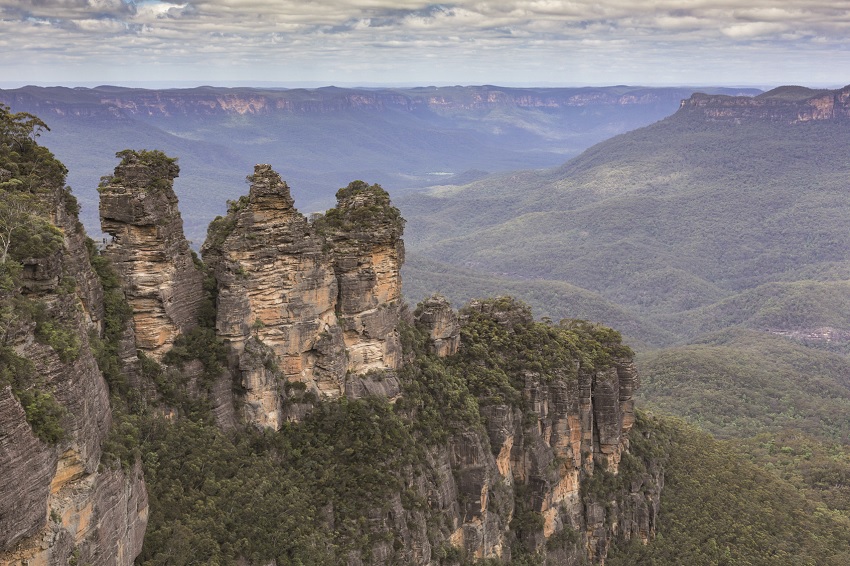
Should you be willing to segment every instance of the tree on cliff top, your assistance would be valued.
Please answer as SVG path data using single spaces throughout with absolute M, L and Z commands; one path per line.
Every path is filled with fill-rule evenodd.
M 40 192 L 64 185 L 67 170 L 62 163 L 57 160 L 50 151 L 36 143 L 36 139 L 45 131 L 49 131 L 48 126 L 40 119 L 28 113 L 12 113 L 7 106 L 0 105 L 0 189 L 34 193 Z

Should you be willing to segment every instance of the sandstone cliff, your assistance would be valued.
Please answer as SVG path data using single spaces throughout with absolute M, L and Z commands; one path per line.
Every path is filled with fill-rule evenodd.
M 452 481 L 444 474 L 442 491 L 456 492 L 454 500 L 467 502 L 452 519 L 455 527 L 448 541 L 464 549 L 467 555 L 483 558 L 510 558 L 511 537 L 520 537 L 527 550 L 542 552 L 547 540 L 558 534 L 569 534 L 574 544 L 551 545 L 547 564 L 579 564 L 583 558 L 602 563 L 613 538 L 652 537 L 660 496 L 660 474 L 637 474 L 622 492 L 600 491 L 596 494 L 588 493 L 587 485 L 600 474 L 618 475 L 621 456 L 629 447 L 628 434 L 634 422 L 632 393 L 639 380 L 626 350 L 602 367 L 584 367 L 578 359 L 569 360 L 571 366 L 556 368 L 553 375 L 533 370 L 531 364 L 513 376 L 518 397 L 512 403 L 494 402 L 495 397 L 479 397 L 487 435 L 468 430 L 451 438 L 448 450 Z M 521 338 L 535 325 L 527 308 L 512 302 L 498 300 L 474 302 L 464 309 L 464 318 L 478 320 L 473 331 L 469 322 L 465 324 L 467 338 L 482 328 L 502 326 L 503 335 Z M 498 345 L 492 344 L 487 359 L 498 358 Z
M 400 303 L 400 269 L 403 256 L 400 218 L 382 188 L 358 182 L 340 190 L 338 206 L 313 224 L 294 208 L 288 187 L 268 165 L 258 165 L 250 178 L 250 193 L 232 204 L 226 218 L 218 218 L 212 223 L 201 253 L 217 279 L 217 333 L 231 349 L 231 365 L 244 390 L 245 412 L 250 422 L 279 429 L 283 419 L 297 416 L 283 407 L 289 389 L 311 392 L 326 398 L 337 398 L 347 390 L 346 376 L 362 374 L 374 369 L 397 369 L 400 363 L 400 348 L 397 329 Z
M 197 325 L 198 310 L 203 297 L 202 274 L 194 264 L 188 243 L 184 236 L 182 222 L 173 188 L 173 181 L 180 171 L 175 161 L 156 151 L 136 151 L 126 150 L 117 155 L 123 159 L 112 176 L 105 178 L 99 188 L 101 224 L 104 232 L 112 235 L 105 251 L 122 278 L 124 291 L 133 310 L 135 339 L 138 348 L 159 360 L 179 336 Z
M 676 102 L 687 95 L 687 89 L 627 87 L 577 88 L 510 88 L 490 86 L 434 87 L 407 89 L 354 89 L 334 88 L 277 90 L 244 88 L 225 88 L 203 87 L 190 89 L 148 90 L 105 86 L 92 89 L 43 88 L 31 86 L 0 92 L 0 99 L 11 106 L 46 116 L 116 119 L 138 116 L 153 117 L 207 117 L 237 115 L 324 114 L 349 111 L 384 111 L 452 113 L 471 111 L 483 111 L 515 107 L 526 109 L 541 108 L 549 110 L 576 107 L 646 106 Z M 742 93 L 758 93 L 751 88 Z
M 687 112 L 711 122 L 729 122 L 738 123 L 748 120 L 761 120 L 793 124 L 811 121 L 836 120 L 850 120 L 850 85 L 838 90 L 814 90 L 802 87 L 780 87 L 755 97 L 738 97 L 719 95 L 695 94 L 689 99 L 682 101 L 680 112 Z
M 110 429 L 112 415 L 107 384 L 95 359 L 89 339 L 103 332 L 104 307 L 102 286 L 91 265 L 74 197 L 65 189 L 60 177 L 51 182 L 31 186 L 29 195 L 3 190 L 4 200 L 27 198 L 30 204 L 27 231 L 14 240 L 9 260 L 1 266 L 7 284 L 2 291 L 2 371 L 4 383 L 0 387 L 0 520 L 0 564 L 68 564 L 73 558 L 83 563 L 129 566 L 140 551 L 147 518 L 147 496 L 139 464 L 130 469 L 101 467 L 101 451 Z M 34 144 L 24 144 L 16 159 L 37 158 L 35 168 L 52 162 L 52 155 Z
M 86 245 L 73 196 L 56 187 L 46 193 L 47 208 L 33 215 L 33 235 L 0 273 L 3 293 L 0 407 L 0 564 L 131 564 L 140 553 L 148 516 L 148 495 L 137 453 L 141 453 L 152 478 L 151 505 L 160 527 L 142 560 L 188 550 L 196 527 L 208 555 L 256 563 L 283 562 L 278 539 L 255 549 L 247 536 L 226 544 L 196 516 L 200 508 L 222 510 L 213 520 L 226 525 L 251 483 L 242 483 L 241 467 L 262 463 L 261 480 L 286 466 L 296 472 L 284 485 L 297 505 L 275 499 L 274 511 L 261 519 L 240 508 L 236 520 L 252 538 L 262 538 L 281 512 L 298 512 L 305 522 L 291 544 L 311 541 L 302 552 L 348 564 L 454 565 L 479 559 L 535 560 L 562 565 L 603 563 L 613 540 L 653 537 L 663 475 L 652 459 L 630 453 L 629 434 L 636 420 L 631 395 L 638 382 L 629 351 L 613 331 L 578 321 L 554 325 L 534 321 L 528 308 L 508 298 L 473 302 L 457 314 L 443 298 L 431 297 L 411 313 L 401 302 L 402 218 L 381 186 L 355 181 L 338 191 L 336 207 L 309 220 L 296 210 L 287 185 L 267 164 L 255 167 L 249 192 L 212 223 L 202 251 L 206 267 L 193 259 L 183 234 L 172 183 L 178 171 L 173 160 L 158 152 L 124 151 L 121 163 L 101 186 L 102 224 L 112 238 L 102 257 Z M 232 441 L 247 461 L 201 463 Z M 164 477 L 165 463 L 183 449 L 192 467 Z M 207 291 L 216 299 L 214 329 L 204 306 Z M 101 270 L 107 257 L 117 269 L 110 282 Z M 106 444 L 113 420 L 120 422 L 120 437 Z M 202 286 L 204 268 L 215 277 L 215 290 Z M 236 433 L 204 432 L 213 421 Z M 350 439 L 329 454 L 326 447 L 339 436 Z M 256 497 L 274 500 L 267 480 Z M 199 489 L 204 492 L 187 505 L 182 497 Z M 185 486 L 179 474 L 194 474 Z M 217 499 L 234 493 L 239 501 Z M 227 363 L 216 355 L 224 346 Z

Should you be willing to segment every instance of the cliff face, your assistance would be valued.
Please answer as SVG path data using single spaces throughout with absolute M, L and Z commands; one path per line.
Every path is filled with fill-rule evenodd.
M 282 405 L 285 382 L 297 382 L 330 397 L 340 396 L 346 367 L 342 334 L 334 311 L 338 290 L 330 260 L 322 245 L 322 240 L 314 234 L 305 217 L 295 209 L 287 186 L 269 166 L 257 166 L 252 176 L 249 195 L 234 203 L 227 217 L 214 222 L 202 251 L 204 259 L 215 275 L 218 287 L 216 333 L 228 343 L 245 392 L 246 412 L 249 420 L 257 425 L 278 428 L 282 421 Z
M 631 394 L 639 382 L 628 351 L 614 332 L 579 323 L 557 327 L 534 321 L 528 308 L 507 298 L 472 303 L 458 315 L 443 298 L 432 297 L 411 313 L 401 304 L 402 218 L 381 186 L 355 181 L 337 192 L 338 206 L 309 220 L 296 210 L 287 185 L 268 165 L 255 166 L 249 194 L 232 203 L 227 216 L 213 221 L 202 253 L 216 284 L 216 328 L 198 327 L 206 291 L 183 234 L 172 183 L 178 171 L 173 160 L 158 152 L 125 151 L 115 173 L 101 184 L 102 226 L 113 238 L 104 251 L 118 275 L 104 277 L 102 259 L 87 248 L 72 196 L 59 188 L 50 193 L 48 211 L 31 217 L 41 232 L 20 249 L 34 250 L 0 273 L 15 285 L 2 285 L 0 414 L 0 564 L 131 564 L 141 551 L 149 505 L 140 462 L 131 457 L 121 466 L 101 459 L 107 439 L 113 419 L 107 373 L 113 398 L 138 416 L 151 437 L 161 436 L 162 411 L 138 409 L 159 404 L 168 389 L 178 390 L 178 403 L 165 409 L 171 419 L 183 419 L 189 405 L 233 429 L 240 423 L 284 431 L 254 436 L 248 445 L 282 440 L 278 448 L 251 456 L 261 459 L 295 447 L 309 453 L 316 429 L 311 414 L 337 414 L 323 425 L 333 427 L 347 410 L 366 419 L 343 454 L 323 454 L 340 469 L 363 475 L 383 494 L 379 500 L 351 486 L 345 495 L 367 503 L 353 511 L 343 498 L 305 511 L 312 529 L 341 527 L 320 550 L 334 556 L 339 543 L 347 564 L 456 564 L 465 559 L 510 559 L 534 556 L 551 564 L 602 563 L 614 538 L 653 537 L 662 477 L 656 468 L 630 454 L 628 435 L 635 421 Z M 302 480 L 317 499 L 335 491 L 332 485 L 316 490 L 311 470 Z M 370 459 L 372 450 L 399 463 L 388 470 Z M 122 288 L 132 312 L 121 318 L 115 311 Z M 151 466 L 162 457 L 154 443 L 141 449 Z M 227 347 L 227 367 L 197 342 L 212 349 Z M 122 419 L 121 436 L 133 436 L 135 425 Z M 232 395 L 242 402 L 242 415 L 233 414 Z M 120 366 L 128 382 L 123 385 L 110 365 Z M 138 349 L 166 366 L 135 357 Z M 286 420 L 302 421 L 303 428 L 282 426 Z M 159 371 L 151 384 L 139 374 Z M 320 434 L 321 445 L 340 431 Z M 120 398 L 129 385 L 137 391 Z M 162 506 L 162 492 L 151 500 Z
M 69 116 L 106 119 L 137 116 L 154 117 L 206 117 L 236 115 L 313 114 L 349 111 L 375 111 L 392 110 L 404 112 L 432 111 L 438 113 L 466 111 L 483 111 L 507 107 L 552 109 L 576 107 L 652 105 L 677 101 L 688 94 L 684 89 L 649 89 L 636 87 L 582 88 L 550 88 L 528 89 L 482 86 L 371 90 L 334 88 L 278 90 L 203 87 L 190 89 L 148 90 L 104 86 L 91 89 L 81 89 L 26 87 L 0 93 L 0 99 L 11 106 L 44 115 Z M 751 89 L 746 94 L 759 92 Z
M 232 365 L 244 390 L 245 410 L 251 423 L 278 428 L 285 418 L 298 418 L 283 407 L 288 388 L 310 391 L 322 397 L 337 398 L 348 390 L 356 396 L 367 392 L 346 386 L 346 375 L 359 375 L 373 369 L 396 369 L 401 361 L 397 327 L 400 302 L 400 268 L 403 257 L 400 222 L 381 216 L 391 208 L 384 190 L 356 183 L 340 191 L 338 206 L 313 225 L 294 208 L 288 187 L 268 165 L 258 165 L 252 177 L 249 195 L 232 204 L 227 216 L 213 222 L 201 253 L 215 275 L 218 287 L 216 333 L 230 345 Z M 362 224 L 352 224 L 354 216 Z
M 461 501 L 468 501 L 450 541 L 475 557 L 506 557 L 511 529 L 530 550 L 541 551 L 547 540 L 559 532 L 574 533 L 576 544 L 551 552 L 548 561 L 554 564 L 578 564 L 583 556 L 594 562 L 603 561 L 613 537 L 649 539 L 654 533 L 654 522 L 659 508 L 661 475 L 638 474 L 623 492 L 590 494 L 586 488 L 596 473 L 618 474 L 622 456 L 629 446 L 628 435 L 634 422 L 633 391 L 638 384 L 637 372 L 628 357 L 615 358 L 607 368 L 583 368 L 578 360 L 571 360 L 575 367 L 562 369 L 568 374 L 552 379 L 529 369 L 522 371 L 520 404 L 486 403 L 480 409 L 486 425 L 486 439 L 470 431 L 453 439 L 449 451 Z M 464 311 L 493 319 L 514 333 L 513 328 L 533 324 L 528 311 L 491 302 L 474 302 Z M 520 528 L 510 522 L 522 519 L 530 513 L 542 518 L 542 524 Z
M 20 288 L 2 291 L 6 317 L 2 326 L 3 370 L 12 372 L 12 385 L 0 387 L 0 540 L 0 564 L 68 564 L 73 556 L 83 563 L 129 565 L 140 551 L 147 518 L 147 496 L 139 465 L 130 470 L 101 468 L 101 452 L 112 421 L 108 387 L 94 357 L 89 337 L 103 331 L 103 291 L 89 261 L 84 234 L 77 220 L 76 201 L 59 186 L 38 188 L 39 214 L 30 217 L 38 232 L 32 235 L 43 240 L 46 234 L 56 234 L 52 249 L 21 260 Z M 23 250 L 39 250 L 33 239 Z
M 398 333 L 399 309 L 401 305 L 401 286 L 400 269 L 405 257 L 402 239 L 403 223 L 397 209 L 391 206 L 388 195 L 378 186 L 356 181 L 337 193 L 338 205 L 319 220 L 319 229 L 324 231 L 330 245 L 339 291 L 337 306 L 348 355 L 348 371 L 358 374 L 374 369 L 398 369 L 401 362 L 401 351 Z
M 106 178 L 99 189 L 101 196 L 100 204 L 101 226 L 112 238 L 105 251 L 122 278 L 125 293 L 132 308 L 136 344 L 138 348 L 158 360 L 169 350 L 177 336 L 196 326 L 199 306 L 203 298 L 202 273 L 195 266 L 183 230 L 182 222 L 173 188 L 173 181 L 180 171 L 174 160 L 157 151 L 121 152 L 122 160 L 111 177 Z
M 843 120 L 850 119 L 850 85 L 834 91 L 819 91 L 798 87 L 781 87 L 755 97 L 737 97 L 718 95 L 694 94 L 690 99 L 682 101 L 680 111 L 699 116 L 708 121 L 739 123 L 746 120 L 760 120 L 790 123 L 830 120 Z

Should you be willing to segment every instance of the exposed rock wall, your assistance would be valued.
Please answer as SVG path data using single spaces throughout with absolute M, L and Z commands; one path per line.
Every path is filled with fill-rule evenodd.
M 278 429 L 285 418 L 298 418 L 284 407 L 287 388 L 294 383 L 325 398 L 336 398 L 348 391 L 355 397 L 377 389 L 364 381 L 346 383 L 346 375 L 363 374 L 372 369 L 397 369 L 401 363 L 398 327 L 400 300 L 400 267 L 403 260 L 400 223 L 392 224 L 381 215 L 391 207 L 383 189 L 354 184 L 340 191 L 338 206 L 313 224 L 294 208 L 288 185 L 267 165 L 257 165 L 252 176 L 249 194 L 232 204 L 227 217 L 214 220 L 201 253 L 215 275 L 218 289 L 216 331 L 230 346 L 233 369 L 244 391 L 245 413 L 250 422 Z M 397 395 L 397 381 L 389 377 L 387 395 Z
M 402 238 L 403 222 L 397 210 L 391 206 L 386 192 L 378 186 L 356 181 L 337 192 L 338 206 L 326 214 L 321 225 L 330 241 L 334 268 L 339 288 L 337 306 L 348 355 L 348 371 L 356 374 L 375 369 L 397 369 L 401 364 L 401 347 L 397 328 L 401 303 L 401 266 L 404 260 L 404 248 Z
M 344 346 L 335 311 L 338 287 L 329 256 L 323 248 L 323 240 L 313 232 L 306 218 L 295 209 L 288 187 L 268 165 L 258 165 L 252 175 L 250 193 L 232 205 L 227 217 L 213 222 L 201 254 L 215 275 L 218 287 L 216 333 L 229 344 L 234 358 L 233 366 L 245 391 L 246 413 L 249 420 L 257 425 L 277 428 L 281 425 L 284 382 L 300 382 L 310 389 L 329 397 L 341 395 L 346 367 Z
M 426 299 L 418 306 L 414 316 L 416 326 L 424 329 L 429 335 L 431 351 L 440 358 L 456 354 L 460 343 L 460 329 L 457 315 L 445 297 L 436 295 Z
M 76 223 L 76 211 L 68 210 L 69 199 L 58 190 L 51 219 L 64 231 L 64 244 L 57 255 L 24 261 L 22 291 L 26 300 L 44 310 L 36 322 L 21 318 L 19 323 L 6 328 L 5 345 L 33 365 L 33 387 L 52 397 L 61 409 L 61 437 L 52 444 L 37 439 L 21 405 L 9 386 L 0 390 L 0 530 L 0 564 L 68 564 L 73 555 L 85 563 L 129 566 L 140 551 L 147 518 L 147 497 L 139 466 L 130 471 L 101 469 L 101 452 L 112 421 L 108 387 L 96 363 L 89 340 L 89 330 L 101 331 L 103 315 L 102 288 L 89 263 L 83 233 Z
M 728 122 L 739 123 L 746 120 L 759 120 L 790 123 L 830 120 L 850 120 L 850 85 L 838 90 L 814 90 L 801 87 L 781 87 L 755 97 L 711 95 L 697 93 L 682 101 L 680 112 L 686 112 L 711 122 Z
M 122 161 L 100 187 L 100 212 L 102 229 L 112 237 L 105 250 L 122 279 L 126 296 L 133 309 L 134 330 L 137 347 L 158 360 L 169 350 L 177 336 L 196 326 L 199 306 L 203 298 L 202 273 L 194 264 L 190 249 L 184 234 L 172 183 L 180 171 L 175 162 L 160 152 L 126 151 L 120 154 Z
M 522 374 L 520 393 L 522 401 L 517 404 L 495 403 L 485 398 L 479 401 L 485 428 L 465 427 L 452 435 L 444 445 L 430 448 L 423 467 L 408 482 L 428 503 L 429 526 L 427 540 L 414 540 L 420 551 L 416 557 L 396 554 L 392 559 L 411 564 L 427 564 L 452 546 L 469 558 L 511 560 L 518 536 L 523 547 L 545 558 L 546 564 L 564 566 L 604 562 L 614 538 L 649 540 L 654 535 L 663 477 L 658 469 L 644 473 L 630 472 L 618 483 L 601 477 L 619 478 L 621 462 L 629 447 L 629 433 L 635 421 L 632 394 L 639 380 L 630 358 L 622 357 L 599 369 L 582 367 L 578 359 L 553 380 L 529 370 Z M 452 328 L 452 324 L 433 323 L 440 320 L 456 321 L 452 334 L 457 334 L 457 314 L 444 312 L 448 304 L 437 298 L 426 301 L 416 310 L 417 323 L 427 334 L 434 355 L 440 351 L 434 347 L 434 328 Z M 526 311 L 494 308 L 486 314 L 505 326 L 530 323 Z M 423 518 L 407 510 L 407 524 L 414 525 Z M 492 309 L 492 304 L 472 304 L 468 308 Z M 553 546 L 546 542 L 555 537 L 560 541 Z

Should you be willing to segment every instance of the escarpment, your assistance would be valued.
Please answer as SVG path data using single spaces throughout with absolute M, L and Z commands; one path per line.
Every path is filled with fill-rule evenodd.
M 122 279 L 124 291 L 132 308 L 135 337 L 138 348 L 159 361 L 177 337 L 197 325 L 198 309 L 203 298 L 202 275 L 194 264 L 188 243 L 183 233 L 182 219 L 177 208 L 177 200 L 172 183 L 180 171 L 174 160 L 157 151 L 137 151 L 127 150 L 118 154 L 122 159 L 112 175 L 104 178 L 99 188 L 101 224 L 103 231 L 112 237 L 105 250 Z
M 0 312 L 0 527 L 0 564 L 57 564 L 81 563 L 129 566 L 140 552 L 148 514 L 147 494 L 139 462 L 126 468 L 102 465 L 102 454 L 113 420 L 109 389 L 95 356 L 93 342 L 101 339 L 105 318 L 103 287 L 92 266 L 75 199 L 64 186 L 64 168 L 31 138 L 15 138 L 17 152 L 5 152 L 16 130 L 41 123 L 0 110 L 4 127 L 0 144 L 0 166 L 10 174 L 0 191 L 4 206 L 14 202 L 20 224 L 0 265 Z
M 602 562 L 614 537 L 647 539 L 653 537 L 662 481 L 659 473 L 628 471 L 629 480 L 620 476 L 620 492 L 600 490 L 592 494 L 588 488 L 603 475 L 618 476 L 621 459 L 629 446 L 628 435 L 635 421 L 632 393 L 638 382 L 629 350 L 620 345 L 618 336 L 603 329 L 576 322 L 551 328 L 533 321 L 527 307 L 504 299 L 474 302 L 463 310 L 463 339 L 454 363 L 475 381 L 480 376 L 492 381 L 496 370 L 507 378 L 497 389 L 488 383 L 475 386 L 486 431 L 486 440 L 469 430 L 450 441 L 454 472 L 462 499 L 470 502 L 450 540 L 472 556 L 510 558 L 509 546 L 539 554 L 547 540 L 560 533 L 558 540 L 571 537 L 575 544 L 549 544 L 548 564 L 578 564 L 584 558 Z M 545 361 L 516 364 L 514 359 L 534 355 L 516 342 L 546 351 L 562 362 L 551 366 Z M 594 344 L 608 352 L 595 360 L 583 359 L 578 353 Z M 566 345 L 576 338 L 581 345 L 577 352 Z M 478 445 L 490 447 L 484 452 Z
M 54 187 L 31 223 L 40 235 L 18 249 L 0 273 L 15 285 L 0 285 L 3 301 L 0 355 L 0 564 L 116 564 L 184 561 L 263 564 L 304 563 L 456 565 L 485 559 L 565 565 L 603 563 L 614 540 L 653 538 L 663 474 L 653 455 L 631 451 L 630 432 L 641 427 L 631 399 L 638 380 L 629 351 L 614 331 L 580 321 L 535 322 L 527 306 L 507 298 L 476 301 L 457 312 L 442 297 L 432 296 L 412 311 L 402 304 L 403 220 L 382 187 L 356 181 L 339 190 L 335 208 L 309 219 L 297 211 L 287 185 L 269 165 L 256 165 L 248 192 L 211 224 L 200 261 L 193 257 L 184 236 L 172 182 L 178 171 L 174 160 L 158 152 L 124 151 L 116 171 L 101 184 L 102 226 L 111 238 L 100 253 L 77 224 L 74 197 Z
M 747 121 L 754 121 L 782 122 L 792 124 L 814 121 L 845 121 L 850 119 L 850 85 L 836 90 L 814 90 L 802 87 L 785 86 L 774 89 L 755 97 L 695 94 L 681 103 L 680 111 L 700 118 L 709 122 L 726 122 L 739 123 Z

